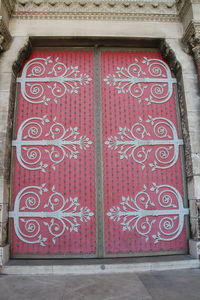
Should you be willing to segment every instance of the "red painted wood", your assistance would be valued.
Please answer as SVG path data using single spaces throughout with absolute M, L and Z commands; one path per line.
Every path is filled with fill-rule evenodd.
M 168 101 L 164 103 L 153 103 L 149 104 L 144 99 L 149 97 L 151 87 L 154 83 L 140 83 L 143 85 L 147 85 L 139 103 L 137 98 L 127 92 L 123 93 L 118 93 L 117 84 L 111 86 L 107 84 L 104 79 L 110 74 L 114 74 L 118 78 L 117 72 L 123 67 L 127 69 L 130 64 L 137 63 L 136 71 L 140 67 L 146 74 L 141 73 L 140 78 L 147 77 L 154 78 L 148 71 L 148 65 L 143 64 L 144 57 L 151 59 L 162 59 L 158 52 L 117 52 L 108 51 L 102 52 L 101 59 L 102 85 L 102 97 L 103 135 L 104 145 L 103 156 L 104 178 L 104 200 L 105 222 L 105 251 L 109 254 L 117 254 L 140 253 L 160 251 L 170 251 L 187 249 L 185 225 L 177 238 L 170 241 L 165 241 L 161 240 L 156 243 L 153 237 L 159 230 L 158 226 L 162 216 L 150 216 L 147 221 L 151 222 L 154 221 L 151 232 L 144 236 L 137 231 L 137 226 L 133 229 L 123 231 L 122 218 L 111 219 L 107 214 L 113 206 L 122 209 L 122 196 L 135 198 L 136 194 L 144 190 L 144 183 L 146 186 L 146 190 L 155 206 L 149 204 L 146 209 L 150 210 L 167 209 L 160 206 L 155 191 L 150 191 L 153 182 L 159 185 L 170 185 L 177 189 L 183 199 L 183 186 L 182 169 L 180 156 L 180 152 L 176 163 L 172 166 L 166 169 L 157 169 L 153 172 L 149 164 L 155 160 L 155 152 L 159 146 L 145 146 L 146 150 L 152 148 L 145 163 L 144 169 L 142 171 L 142 164 L 137 163 L 132 157 L 120 159 L 120 147 L 110 148 L 105 143 L 109 137 L 117 136 L 119 138 L 118 132 L 120 131 L 119 127 L 124 128 L 131 128 L 133 124 L 138 123 L 140 117 L 150 135 L 145 135 L 143 139 L 156 139 L 151 124 L 145 122 L 149 115 L 153 117 L 163 117 L 171 120 L 177 129 L 179 138 L 181 137 L 177 123 L 177 111 L 174 91 Z M 145 218 L 142 218 L 137 224 L 143 234 L 148 228 Z M 171 234 L 178 225 L 180 220 L 177 215 L 173 228 L 168 228 L 167 232 Z M 172 193 L 169 193 L 173 199 L 174 206 L 178 206 L 176 198 Z M 145 209 L 145 205 L 140 201 L 140 209 Z M 173 150 L 165 160 L 169 160 L 172 156 Z M 138 131 L 135 136 L 141 138 L 140 131 Z M 165 85 L 163 95 L 168 91 Z M 141 196 L 144 201 L 146 196 L 143 193 Z M 167 75 L 162 67 L 162 74 Z M 138 130 L 142 129 L 140 125 L 137 125 Z M 131 225 L 136 224 L 136 219 Z M 135 91 L 136 97 L 139 91 Z M 131 88 L 134 94 L 134 87 Z M 172 207 L 169 209 L 176 209 Z
M 48 240 L 44 242 L 45 246 L 35 243 L 31 244 L 23 241 L 17 237 L 12 221 L 12 254 L 61 254 L 65 255 L 72 254 L 95 254 L 96 250 L 96 222 L 95 211 L 96 207 L 95 198 L 95 192 L 94 131 L 93 80 L 84 85 L 78 82 L 76 86 L 79 86 L 78 93 L 65 92 L 63 96 L 57 99 L 57 104 L 54 100 L 49 86 L 53 87 L 53 83 L 46 82 L 42 84 L 45 96 L 51 99 L 46 106 L 44 103 L 31 103 L 25 100 L 21 92 L 21 84 L 19 83 L 18 87 L 17 108 L 14 139 L 16 139 L 19 128 L 23 121 L 29 118 L 47 116 L 50 122 L 44 123 L 42 135 L 35 140 L 46 139 L 55 139 L 55 137 L 45 136 L 48 132 L 53 121 L 60 123 L 66 128 L 73 128 L 78 127 L 79 134 L 77 138 L 87 136 L 92 143 L 86 150 L 77 147 L 79 152 L 77 159 L 66 157 L 61 162 L 57 164 L 55 170 L 52 169 L 52 164 L 48 154 L 45 150 L 51 151 L 52 146 L 38 146 L 42 153 L 42 162 L 49 165 L 45 169 L 46 173 L 39 170 L 29 170 L 20 165 L 19 161 L 16 156 L 16 147 L 14 147 L 13 154 L 12 195 L 13 202 L 12 209 L 14 208 L 14 201 L 21 190 L 26 187 L 31 186 L 41 186 L 44 182 L 49 190 L 41 195 L 41 202 L 39 206 L 35 211 L 52 211 L 51 206 L 45 207 L 52 192 L 52 187 L 55 186 L 56 191 L 62 194 L 67 199 L 78 197 L 78 203 L 77 212 L 82 207 L 87 207 L 95 214 L 86 222 L 77 217 L 77 221 L 80 225 L 77 232 L 75 231 L 65 230 L 61 236 L 56 238 L 55 245 L 52 240 L 53 235 L 49 233 L 48 226 L 43 222 L 50 223 L 51 218 L 35 218 L 39 223 L 42 237 L 46 237 Z M 88 51 L 34 51 L 31 56 L 25 63 L 35 58 L 44 58 L 51 57 L 52 62 L 45 65 L 45 70 L 43 74 L 38 73 L 40 78 L 52 76 L 52 67 L 56 62 L 56 58 L 59 57 L 59 61 L 68 67 L 72 66 L 74 67 L 78 66 L 79 74 L 78 72 L 77 77 L 81 74 L 86 74 L 93 79 L 93 57 L 92 52 Z M 55 225 L 51 228 L 54 233 L 60 232 L 56 226 L 56 222 L 61 229 L 61 221 L 56 220 Z M 25 221 L 19 220 L 19 225 L 22 232 L 28 234 L 25 229 Z M 27 77 L 31 78 L 34 66 L 30 66 L 27 72 Z M 59 64 L 56 77 L 62 75 L 62 66 Z M 25 204 L 26 197 L 22 197 L 20 207 L 20 211 Z M 64 88 L 57 83 L 57 94 L 61 93 L 58 89 Z M 31 88 L 26 84 L 27 92 L 30 96 Z M 58 210 L 62 205 L 55 206 L 54 211 Z M 35 238 L 28 238 L 29 242 L 35 240 Z M 25 131 L 24 135 L 28 133 L 29 126 Z M 22 155 L 26 156 L 27 151 L 23 151 Z M 24 211 L 32 211 L 25 207 Z M 68 70 L 68 77 L 72 76 Z M 56 157 L 56 151 L 52 156 Z M 33 187 L 30 191 L 35 192 Z M 26 222 L 28 217 L 23 218 Z M 38 96 L 36 89 L 35 96 Z M 66 223 L 70 228 L 70 223 Z M 28 149 L 32 146 L 26 146 Z

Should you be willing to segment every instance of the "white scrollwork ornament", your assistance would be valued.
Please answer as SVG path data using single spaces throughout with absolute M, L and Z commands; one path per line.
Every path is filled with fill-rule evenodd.
M 179 154 L 179 146 L 183 144 L 183 140 L 178 138 L 177 132 L 175 127 L 173 123 L 168 119 L 159 117 L 155 118 L 148 116 L 148 118 L 144 123 L 141 117 L 137 123 L 133 124 L 131 128 L 123 127 L 125 128 L 119 127 L 118 136 L 110 136 L 105 143 L 110 149 L 114 150 L 118 150 L 121 159 L 127 159 L 131 158 L 137 163 L 141 165 L 142 169 L 144 169 L 147 162 L 153 171 L 157 169 L 165 169 L 169 168 L 174 165 L 177 161 Z M 148 163 L 148 158 L 149 154 L 154 148 L 154 160 Z M 147 125 L 152 127 L 151 133 L 147 131 Z
M 134 62 L 127 67 L 117 67 L 115 73 L 116 74 L 108 74 L 104 80 L 109 86 L 113 86 L 117 89 L 119 94 L 123 94 L 127 93 L 138 100 L 139 104 L 143 100 L 147 102 L 147 104 L 156 103 L 164 103 L 168 101 L 172 95 L 173 91 L 173 85 L 177 82 L 175 78 L 172 78 L 171 72 L 167 64 L 163 61 L 159 59 L 150 59 L 143 57 L 141 62 L 135 57 Z M 145 65 L 145 69 L 141 67 Z
M 9 217 L 14 219 L 14 229 L 18 238 L 25 243 L 32 244 L 39 244 L 44 247 L 48 244 L 48 240 L 47 236 L 43 235 L 42 228 L 46 227 L 53 243 L 55 244 L 57 239 L 61 237 L 66 231 L 73 232 L 78 232 L 81 225 L 81 223 L 88 222 L 94 215 L 89 208 L 80 205 L 77 197 L 73 198 L 66 198 L 60 193 L 56 191 L 55 186 L 52 187 L 50 195 L 44 205 L 41 198 L 45 193 L 49 192 L 45 183 L 40 186 L 29 186 L 22 189 L 15 198 L 14 210 L 9 212 Z
M 78 159 L 79 150 L 86 150 L 92 143 L 88 137 L 83 135 L 79 136 L 80 134 L 77 127 L 72 128 L 72 127 L 66 129 L 61 123 L 57 122 L 56 116 L 53 120 L 52 124 L 45 114 L 42 118 L 36 117 L 30 118 L 26 120 L 20 125 L 17 136 L 17 139 L 12 141 L 12 146 L 16 147 L 17 158 L 22 167 L 29 170 L 40 170 L 44 173 L 49 164 L 43 161 L 44 157 L 48 155 L 52 168 L 55 170 L 57 164 L 61 163 L 65 158 L 74 159 Z
M 153 239 L 155 244 L 161 241 L 171 241 L 179 237 L 183 229 L 184 223 L 184 216 L 189 215 L 189 209 L 183 207 L 183 200 L 177 189 L 169 185 L 157 185 L 154 182 L 148 192 L 145 184 L 142 191 L 138 192 L 134 198 L 129 196 L 121 198 L 120 206 L 113 206 L 106 215 L 115 222 L 119 222 L 122 227 L 122 231 L 134 231 L 138 234 L 144 237 L 147 243 L 151 239 Z M 152 191 L 153 195 L 150 195 Z
M 88 84 L 92 80 L 88 75 L 84 73 L 80 73 L 78 66 L 71 66 L 67 67 L 64 63 L 60 62 L 58 56 L 54 61 L 50 56 L 46 58 L 37 58 L 33 59 L 26 63 L 24 67 L 22 72 L 21 77 L 17 78 L 17 82 L 21 84 L 21 92 L 24 99 L 29 102 L 38 104 L 41 103 L 48 105 L 48 102 L 53 99 L 56 104 L 59 98 L 63 97 L 67 93 L 73 94 L 78 94 L 80 87 Z

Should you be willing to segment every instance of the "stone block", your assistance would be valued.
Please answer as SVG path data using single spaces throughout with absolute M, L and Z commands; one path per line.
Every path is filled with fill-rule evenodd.
M 8 222 L 0 222 L 0 246 L 4 246 L 6 244 L 7 240 L 8 224 Z
M 193 175 L 200 176 L 200 153 L 192 153 L 191 157 L 192 155 L 193 174 L 195 174 Z
M 200 230 L 199 217 L 190 217 L 191 232 L 192 236 L 193 239 L 196 240 L 200 239 Z
M 4 181 L 2 176 L 0 179 L 0 204 L 4 203 Z
M 194 72 L 191 74 L 183 74 L 184 89 L 186 102 L 186 106 L 189 114 L 189 111 L 193 112 L 197 112 L 195 111 L 199 110 L 199 104 L 200 100 L 198 88 L 199 86 L 198 78 L 195 69 Z
M 184 85 L 187 84 L 187 75 L 195 76 L 196 72 L 195 66 L 192 56 L 187 53 L 185 52 L 187 51 L 183 51 L 182 44 L 181 44 L 179 39 L 173 38 L 168 38 L 167 36 L 166 41 L 174 52 L 176 56 L 182 67 Z
M 12 74 L 10 69 L 10 72 L 6 72 L 0 73 L 0 92 L 9 92 L 10 90 L 12 79 Z
M 193 125 L 194 131 L 192 131 L 189 129 L 190 140 L 191 144 L 191 152 L 194 153 L 199 153 L 200 147 L 200 143 L 199 130 L 200 132 L 198 123 L 196 123 L 196 129 L 194 123 Z
M 5 90 L 5 91 L 0 90 L 0 98 L 1 104 L 0 111 L 1 113 L 5 113 L 6 114 L 8 112 L 10 99 L 10 92 Z
M 190 255 L 194 258 L 199 258 L 200 254 L 200 241 L 195 241 L 197 240 L 190 239 L 189 242 L 189 247 Z
M 1 266 L 6 264 L 8 262 L 9 258 L 9 245 L 4 245 L 6 246 L 0 247 L 0 264 Z
M 200 199 L 200 176 L 194 176 L 191 181 L 188 182 L 188 193 L 189 199 Z
M 0 207 L 3 204 L 7 204 L 9 203 L 10 191 L 10 186 L 2 176 L 0 179 Z
M 190 216 L 192 218 L 197 218 L 198 216 L 198 209 L 197 200 L 195 199 L 193 199 L 189 201 Z
M 200 119 L 200 111 L 198 110 L 192 111 L 188 110 L 188 120 L 189 130 L 193 132 L 199 131 Z
M 0 204 L 0 222 L 3 223 L 7 222 L 8 220 L 8 204 L 4 203 Z
M 0 68 L 1 72 L 12 72 L 12 68 L 15 61 L 17 61 L 20 50 L 23 49 L 24 45 L 27 43 L 28 39 L 28 37 L 26 36 L 23 36 L 19 37 L 14 37 L 10 47 L 6 52 L 2 53 L 1 57 L 0 58 Z

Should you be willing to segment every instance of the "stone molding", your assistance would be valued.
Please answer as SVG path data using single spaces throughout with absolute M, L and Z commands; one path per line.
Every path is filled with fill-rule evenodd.
M 0 16 L 0 52 L 1 52 L 7 49 L 9 44 L 11 40 L 11 36 L 9 31 L 3 20 L 2 16 Z
M 23 63 L 30 55 L 32 51 L 32 45 L 29 39 L 28 39 L 26 43 L 24 45 L 20 50 L 18 54 L 17 58 L 14 62 L 12 68 L 12 70 L 15 76 L 17 76 L 18 73 L 21 69 Z M 15 95 L 14 96 L 15 98 Z
M 191 5 L 191 0 L 177 0 L 176 3 L 178 13 L 180 17 L 180 19 L 183 19 L 184 15 L 186 14 L 189 9 Z
M 197 239 L 200 240 L 200 200 L 199 198 L 196 202 L 197 210 L 198 214 L 198 218 L 197 222 L 198 226 Z
M 199 80 L 200 83 L 200 22 L 195 22 L 197 21 L 192 20 L 188 26 L 183 37 L 182 41 L 184 45 L 185 45 L 188 52 L 192 54 L 196 64 Z M 194 202 L 194 206 L 193 210 L 194 215 L 191 215 L 190 221 L 191 225 L 191 231 L 193 240 L 198 241 L 200 240 L 200 199 L 194 199 L 190 202 Z M 198 253 L 199 256 L 199 254 L 200 248 L 199 248 L 194 251 L 194 252 Z M 200 0 L 198 1 L 192 1 L 190 2 L 200 3 Z M 198 248 L 200 244 L 198 242 Z M 194 250 L 194 247 L 191 248 Z
M 34 18 L 47 19 L 98 19 L 121 20 L 127 20 L 160 21 L 177 22 L 178 20 L 176 5 L 174 0 L 145 0 L 141 1 L 135 0 L 47 0 L 17 0 L 13 17 L 21 19 L 30 19 Z
M 11 36 L 9 31 L 8 28 L 9 19 L 11 18 L 15 3 L 15 0 L 0 0 L 0 52 L 1 52 L 7 49 L 9 44 L 11 40 Z
M 0 222 L 0 246 L 3 246 L 7 244 L 8 238 L 8 222 Z
M 189 240 L 190 255 L 195 258 L 199 259 L 200 255 L 200 241 L 192 240 L 193 239 Z
M 193 199 L 189 202 L 193 204 L 192 205 L 190 208 L 191 212 L 192 212 L 190 216 L 191 232 L 191 236 L 194 241 L 199 241 L 200 244 L 200 199 Z M 200 248 L 199 249 L 200 251 Z
M 9 245 L 5 245 L 7 246 L 0 247 L 0 266 L 4 265 L 5 264 L 9 261 Z
M 174 52 L 164 39 L 161 43 L 160 50 L 163 57 L 168 61 L 172 71 L 173 71 L 177 79 L 177 89 L 179 108 L 180 109 L 181 125 L 184 143 L 184 148 L 185 166 L 186 176 L 189 182 L 192 179 L 193 175 L 192 157 L 191 154 L 191 145 L 189 133 L 188 123 L 187 112 L 185 96 L 183 81 L 182 74 L 182 69 L 180 64 L 178 61 Z
M 195 60 L 198 61 L 200 60 L 200 22 L 191 21 L 184 35 L 183 39 L 183 43 L 188 47 L 189 51 L 193 53 Z
M 10 18 L 12 15 L 12 14 L 15 4 L 16 0 L 1 0 L 2 4 L 5 8 Z
M 190 6 L 192 6 L 194 4 L 200 4 L 200 0 L 176 0 L 176 4 L 178 13 L 180 16 L 181 17 L 183 17 L 187 12 Z

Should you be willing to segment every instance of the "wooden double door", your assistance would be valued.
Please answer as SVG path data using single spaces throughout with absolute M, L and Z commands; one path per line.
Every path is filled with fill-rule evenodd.
M 176 81 L 167 63 L 156 49 L 92 49 L 34 50 L 25 62 L 17 79 L 17 89 L 15 122 L 12 145 L 13 151 L 11 201 L 9 216 L 10 220 L 10 233 L 12 255 L 16 257 L 107 257 L 183 253 L 187 252 L 186 222 L 188 210 L 185 206 L 185 201 L 182 153 L 183 142 L 179 125 L 178 103 L 176 97 Z

